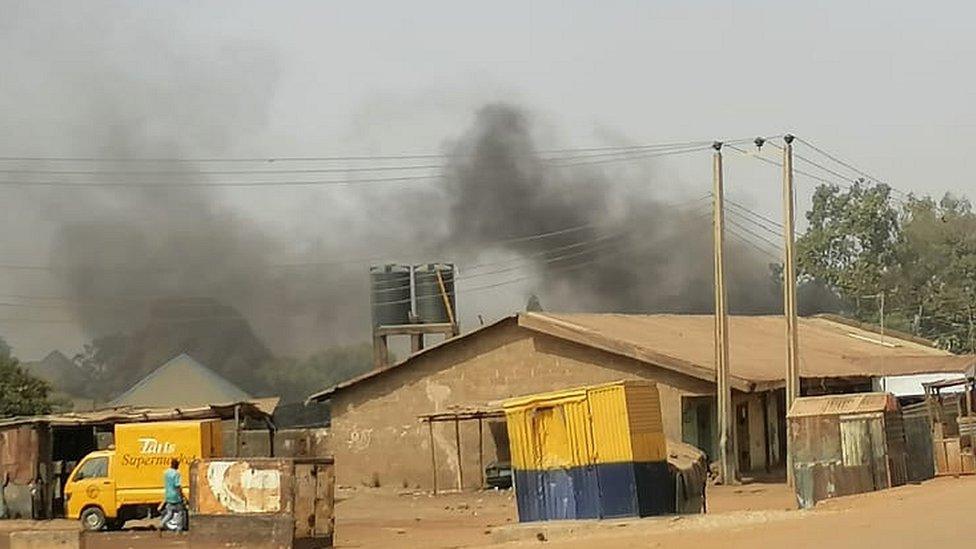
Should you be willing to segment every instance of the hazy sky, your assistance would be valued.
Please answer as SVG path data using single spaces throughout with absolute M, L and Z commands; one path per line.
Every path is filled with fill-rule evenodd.
M 976 48 L 976 5 L 970 2 L 695 2 L 457 2 L 152 2 L 0 1 L 0 156 L 112 155 L 134 129 L 149 142 L 177 142 L 176 154 L 191 156 L 287 156 L 440 151 L 467 128 L 477 107 L 493 100 L 517 103 L 533 113 L 547 146 L 579 146 L 705 139 L 794 132 L 850 159 L 904 191 L 974 194 L 970 148 L 976 136 L 972 65 Z M 327 202 L 332 213 L 344 199 L 339 191 L 225 191 L 226 201 L 244 216 L 293 239 L 295 253 L 325 225 L 307 220 L 328 215 L 316 205 Z M 44 230 L 45 217 L 64 213 L 30 209 L 22 188 L 1 188 L 0 255 L 13 264 L 46 261 L 51 233 Z M 778 174 L 744 158 L 729 158 L 728 193 L 778 217 Z M 662 197 L 694 197 L 708 190 L 709 159 L 654 162 Z M 78 346 L 84 335 L 59 327 L 0 323 L 0 331 L 29 359 L 54 346 Z M 49 280 L 12 280 L 24 274 L 0 271 L 0 290 L 58 292 Z M 492 298 L 496 314 L 524 303 L 523 294 Z M 800 185 L 801 208 L 812 187 Z M 357 217 L 355 203 L 342 216 Z M 0 318 L 21 315 L 0 310 Z M 31 225 L 29 236 L 16 230 Z

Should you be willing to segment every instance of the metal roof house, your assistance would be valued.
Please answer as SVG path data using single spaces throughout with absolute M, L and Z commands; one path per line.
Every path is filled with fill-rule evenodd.
M 812 507 L 818 501 L 835 497 L 883 489 L 905 484 L 908 480 L 907 456 L 904 424 L 896 398 L 891 393 L 863 393 L 797 398 L 787 416 L 791 426 L 793 465 L 797 501 L 802 508 Z
M 712 315 L 650 315 L 519 313 L 431 346 L 389 367 L 379 369 L 314 394 L 310 401 L 331 401 L 332 437 L 341 484 L 352 484 L 377 478 L 382 482 L 430 487 L 431 454 L 447 466 L 437 484 L 447 486 L 463 475 L 465 488 L 480 486 L 478 453 L 458 456 L 455 440 L 467 448 L 479 448 L 478 430 L 440 423 L 432 436 L 414 420 L 423 415 L 530 394 L 629 379 L 654 381 L 659 389 L 665 436 L 694 445 L 713 456 L 717 446 Z M 972 356 L 955 356 L 923 340 L 890 332 L 883 335 L 871 327 L 829 317 L 810 317 L 799 319 L 801 387 L 805 395 L 872 391 L 879 377 L 914 374 L 963 372 L 975 362 Z M 764 471 L 782 466 L 785 460 L 784 321 L 781 316 L 734 316 L 730 318 L 730 370 L 736 419 L 734 445 L 740 471 Z M 508 439 L 503 421 L 491 426 L 483 444 L 500 461 L 508 460 Z
M 149 407 L 182 407 L 205 406 L 213 403 L 247 401 L 254 398 L 243 390 L 186 354 L 182 353 L 163 364 L 106 405 L 110 407 L 132 406 Z

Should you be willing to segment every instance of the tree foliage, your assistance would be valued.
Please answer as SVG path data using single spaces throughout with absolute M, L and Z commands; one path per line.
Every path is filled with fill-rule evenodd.
M 261 368 L 260 374 L 272 393 L 281 397 L 283 402 L 291 402 L 303 400 L 310 394 L 342 382 L 367 372 L 372 368 L 372 346 L 368 343 L 330 347 L 303 359 L 287 357 L 276 358 L 269 361 Z
M 844 312 L 861 320 L 876 323 L 881 321 L 880 295 L 884 295 L 884 319 L 886 326 L 929 338 L 954 351 L 972 351 L 976 346 L 973 306 L 976 302 L 976 215 L 968 201 L 947 194 L 941 200 L 911 196 L 901 201 L 894 200 L 889 187 L 858 182 L 845 191 L 836 186 L 821 186 L 815 193 L 812 207 L 806 216 L 810 227 L 797 241 L 797 257 L 801 284 L 820 284 L 841 302 Z
M 101 401 L 106 401 L 125 388 L 124 384 L 129 381 L 129 376 L 125 370 L 126 362 L 126 356 L 129 344 L 129 336 L 122 334 L 112 334 L 94 338 L 90 343 L 85 344 L 82 351 L 73 357 L 73 361 L 79 369 L 81 374 L 80 385 L 75 393 L 81 395 Z
M 899 236 L 898 213 L 891 204 L 889 187 L 883 185 L 869 186 L 857 183 L 844 193 L 836 186 L 821 186 L 814 192 L 812 209 L 806 215 L 809 225 L 805 234 L 797 241 L 798 265 L 803 274 L 837 289 L 850 289 L 877 288 L 896 265 L 896 246 Z
M 54 403 L 51 399 L 51 387 L 45 382 L 31 375 L 22 368 L 18 360 L 12 356 L 10 348 L 0 337 L 0 417 L 7 417 L 25 415 L 32 415 L 48 413 L 52 410 Z
M 8 358 L 12 356 L 12 349 L 2 337 L 0 337 L 0 359 Z

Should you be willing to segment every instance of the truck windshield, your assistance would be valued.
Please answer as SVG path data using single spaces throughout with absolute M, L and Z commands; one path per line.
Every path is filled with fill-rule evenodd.
M 95 457 L 85 462 L 74 475 L 74 480 L 76 481 L 89 478 L 103 478 L 108 476 L 108 457 Z

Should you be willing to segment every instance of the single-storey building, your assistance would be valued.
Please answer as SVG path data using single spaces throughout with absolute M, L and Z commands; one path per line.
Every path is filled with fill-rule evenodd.
M 310 396 L 309 401 L 331 401 L 331 442 L 339 484 L 375 484 L 430 488 L 433 484 L 431 463 L 437 463 L 438 486 L 453 486 L 461 476 L 464 488 L 481 485 L 479 448 L 483 446 L 487 461 L 508 459 L 508 443 L 502 419 L 482 430 L 477 422 L 420 424 L 418 416 L 455 409 L 488 409 L 503 398 L 624 379 L 647 379 L 658 383 L 666 437 L 689 442 L 714 457 L 717 445 L 713 321 L 712 315 L 647 315 L 519 313 L 432 346 L 386 368 L 378 369 Z M 880 377 L 925 373 L 953 373 L 966 370 L 974 358 L 952 355 L 923 340 L 902 334 L 881 334 L 871 328 L 834 317 L 800 318 L 799 327 L 801 389 L 804 395 L 871 391 Z M 730 370 L 735 416 L 735 450 L 741 471 L 764 471 L 783 465 L 785 454 L 785 323 L 781 316 L 734 316 L 730 318 Z

